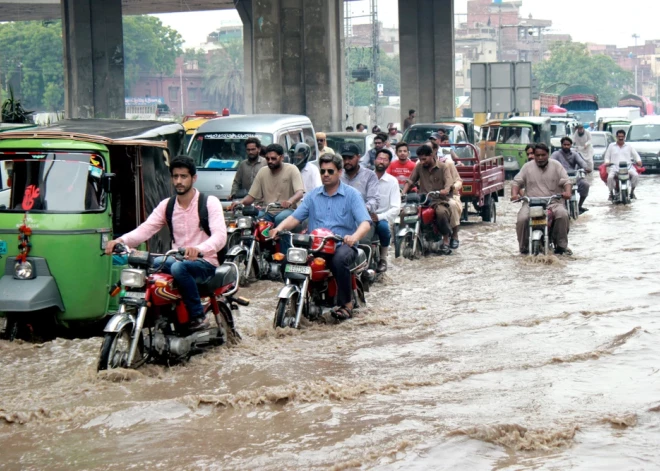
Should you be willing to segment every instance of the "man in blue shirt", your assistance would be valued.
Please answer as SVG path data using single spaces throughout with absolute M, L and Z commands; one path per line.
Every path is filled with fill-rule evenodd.
M 341 181 L 343 161 L 340 156 L 326 154 L 319 159 L 321 177 L 323 185 L 306 194 L 302 203 L 295 212 L 270 231 L 270 237 L 276 237 L 281 230 L 291 230 L 307 219 L 310 232 L 319 228 L 325 228 L 343 237 L 343 244 L 338 247 L 331 262 L 331 269 L 336 279 L 338 291 L 337 296 L 339 306 L 332 314 L 339 320 L 345 320 L 352 317 L 353 300 L 350 268 L 357 256 L 357 243 L 369 232 L 371 219 L 360 193 Z

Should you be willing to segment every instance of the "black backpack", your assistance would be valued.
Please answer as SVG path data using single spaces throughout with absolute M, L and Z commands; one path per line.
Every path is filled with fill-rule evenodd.
M 198 206 L 198 215 L 200 223 L 200 227 L 210 238 L 211 234 L 208 215 L 207 200 L 207 195 L 199 191 Z M 176 198 L 177 197 L 171 197 L 168 202 L 166 209 L 166 219 L 172 242 L 175 242 L 173 231 L 172 219 Z M 217 254 L 217 257 L 219 265 L 223 264 L 227 253 L 227 249 L 225 245 Z

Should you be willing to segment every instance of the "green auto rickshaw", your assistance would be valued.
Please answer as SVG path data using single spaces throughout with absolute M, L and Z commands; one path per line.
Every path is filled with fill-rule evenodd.
M 507 175 L 515 175 L 527 161 L 527 157 L 525 151 L 525 147 L 529 144 L 545 143 L 550 149 L 551 131 L 551 122 L 549 117 L 514 117 L 501 122 L 497 143 L 495 149 L 495 156 L 504 156 L 504 161 L 505 171 Z
M 183 141 L 183 126 L 151 122 L 124 120 L 67 120 L 54 126 L 0 134 L 0 157 L 2 178 L 10 189 L 8 198 L 0 208 L 0 336 L 11 339 L 18 335 L 36 333 L 38 337 L 52 337 L 57 326 L 68 328 L 98 321 L 117 309 L 118 298 L 110 295 L 127 260 L 118 257 L 100 256 L 107 242 L 134 229 L 146 219 L 160 202 L 174 193 L 170 182 L 168 143 L 176 145 L 176 139 Z M 146 244 L 151 252 L 163 252 L 171 246 L 168 232 L 165 228 Z

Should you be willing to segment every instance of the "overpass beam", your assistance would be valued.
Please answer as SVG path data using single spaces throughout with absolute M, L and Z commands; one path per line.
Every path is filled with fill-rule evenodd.
M 455 110 L 454 83 L 455 79 L 454 32 L 454 0 L 398 0 L 399 16 L 401 85 L 401 101 L 402 123 L 410 109 L 416 109 L 417 123 L 432 122 L 440 118 L 454 116 Z
M 124 63 L 123 47 L 122 0 L 62 0 L 62 17 L 65 66 L 65 112 L 67 118 L 125 118 Z
M 282 113 L 308 115 L 318 130 L 337 130 L 341 129 L 343 101 L 343 53 L 341 49 L 341 40 L 343 33 L 343 0 L 239 0 L 237 8 L 244 24 L 246 113 Z

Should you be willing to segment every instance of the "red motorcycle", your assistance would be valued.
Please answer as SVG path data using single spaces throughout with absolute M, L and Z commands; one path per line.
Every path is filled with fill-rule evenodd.
M 337 243 L 343 241 L 343 237 L 334 234 L 326 229 L 316 229 L 309 234 L 296 234 L 286 231 L 280 232 L 280 237 L 291 237 L 291 248 L 288 249 L 284 275 L 285 284 L 277 295 L 279 299 L 274 318 L 274 327 L 289 327 L 298 328 L 302 316 L 311 321 L 317 320 L 337 305 L 337 284 L 328 265 L 336 250 Z M 365 305 L 364 290 L 361 280 L 361 274 L 368 268 L 368 260 L 364 251 L 358 247 L 358 255 L 351 269 L 354 308 Z
M 430 206 L 431 199 L 435 196 L 440 196 L 440 192 L 434 191 L 424 195 L 412 193 L 407 194 L 402 208 L 400 224 L 396 233 L 395 242 L 395 258 L 402 256 L 411 260 L 418 258 L 427 253 L 434 252 L 439 252 L 443 242 L 443 237 L 437 226 L 434 207 Z
M 138 368 L 150 359 L 171 362 L 189 358 L 191 354 L 201 352 L 210 347 L 235 344 L 241 338 L 235 326 L 232 311 L 238 310 L 238 305 L 248 306 L 249 300 L 235 296 L 238 290 L 238 269 L 234 263 L 225 263 L 216 269 L 215 274 L 207 281 L 197 285 L 205 314 L 213 313 L 215 324 L 203 330 L 191 332 L 187 329 L 189 315 L 172 276 L 161 272 L 169 256 L 182 261 L 186 249 L 171 250 L 165 254 L 160 262 L 155 259 L 156 255 L 141 251 L 128 252 L 127 248 L 118 243 L 113 252 L 118 255 L 128 255 L 129 268 L 122 270 L 120 281 L 110 295 L 120 295 L 119 311 L 113 315 L 104 329 L 105 335 L 101 349 L 98 370 L 118 368 Z

